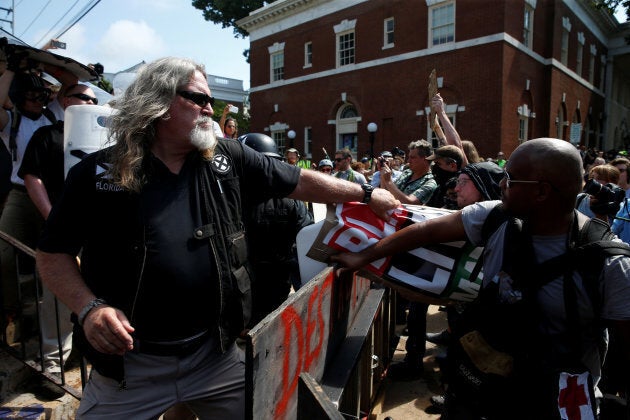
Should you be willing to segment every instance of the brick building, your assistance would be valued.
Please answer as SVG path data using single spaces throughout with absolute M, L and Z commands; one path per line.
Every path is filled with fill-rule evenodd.
M 630 89 L 627 60 L 630 51 L 618 44 L 616 66 L 610 65 L 609 44 L 622 38 L 623 27 L 611 16 L 591 8 L 588 0 L 279 0 L 253 12 L 237 24 L 250 33 L 251 91 L 251 131 L 265 132 L 275 138 L 282 148 L 293 144 L 315 160 L 323 157 L 322 146 L 331 154 L 337 149 L 349 146 L 359 157 L 369 154 L 371 136 L 367 129 L 371 121 L 378 127 L 373 136 L 375 153 L 398 146 L 404 149 L 410 140 L 434 137 L 427 124 L 428 105 L 428 76 L 433 68 L 437 71 L 439 90 L 447 105 L 447 110 L 462 138 L 474 140 L 482 156 L 494 157 L 499 150 L 509 153 L 523 140 L 545 136 L 558 137 L 575 143 L 603 148 L 622 147 L 627 138 L 621 129 L 616 140 L 607 134 L 608 125 L 627 121 Z M 622 92 L 615 101 L 607 101 L 606 90 L 612 88 L 612 80 L 617 80 L 617 90 Z M 617 107 L 616 123 L 606 116 L 607 105 Z

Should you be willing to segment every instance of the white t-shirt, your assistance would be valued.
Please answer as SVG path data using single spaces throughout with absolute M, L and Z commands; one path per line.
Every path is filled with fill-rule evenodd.
M 11 183 L 24 186 L 24 180 L 19 177 L 17 173 L 21 165 L 25 150 L 34 132 L 39 128 L 43 126 L 50 125 L 51 121 L 47 117 L 42 114 L 37 120 L 32 120 L 23 115 L 22 115 L 18 132 L 16 137 L 17 153 L 17 160 L 12 160 L 12 166 Z M 8 151 L 11 152 L 9 144 L 10 140 L 10 136 L 13 114 L 9 112 L 9 121 L 0 134 L 0 136 L 4 142 Z
M 602 301 L 600 318 L 607 320 L 630 320 L 630 257 L 622 256 L 614 256 L 606 259 L 599 281 L 599 293 Z M 582 361 L 597 381 L 600 376 L 601 364 L 598 348 L 601 343 L 602 335 L 580 275 L 574 271 L 573 278 L 577 286 L 578 308 L 581 320 L 585 325 L 583 330 L 585 354 Z M 563 289 L 563 280 L 560 276 L 541 287 L 538 293 L 538 302 L 543 314 L 543 321 L 539 327 L 541 334 L 547 337 L 554 337 L 566 331 L 566 316 Z M 515 299 L 511 286 L 512 281 L 507 274 L 501 271 L 503 259 L 504 241 L 506 224 L 504 223 L 489 237 L 484 249 L 484 287 L 493 282 L 498 284 L 501 298 L 503 302 Z M 500 201 L 484 201 L 466 207 L 461 211 L 465 230 L 470 242 L 476 245 L 483 245 L 481 230 L 488 214 Z M 567 238 L 565 234 L 557 236 L 533 236 L 532 240 L 537 263 L 541 263 L 556 256 L 563 254 L 566 250 Z

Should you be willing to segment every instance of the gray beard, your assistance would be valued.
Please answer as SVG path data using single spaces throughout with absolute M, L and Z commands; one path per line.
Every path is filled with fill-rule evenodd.
M 196 122 L 195 128 L 191 131 L 190 138 L 191 144 L 195 146 L 199 150 L 213 150 L 217 144 L 217 140 L 214 134 L 211 118 L 207 117 L 200 117 Z M 210 126 L 207 128 L 201 127 L 202 124 L 207 124 Z

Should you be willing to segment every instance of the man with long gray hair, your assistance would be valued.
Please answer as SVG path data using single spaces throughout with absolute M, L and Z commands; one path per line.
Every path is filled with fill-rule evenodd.
M 145 66 L 117 104 L 109 133 L 115 145 L 87 157 L 70 171 L 63 196 L 53 208 L 39 246 L 37 261 L 43 281 L 74 312 L 77 344 L 94 367 L 76 418 L 156 418 L 175 403 L 184 403 L 200 418 L 244 418 L 244 357 L 234 342 L 250 319 L 251 291 L 243 218 L 251 203 L 266 197 L 285 197 L 317 202 L 364 201 L 381 217 L 400 203 L 387 191 L 347 182 L 313 171 L 304 171 L 256 152 L 236 141 L 216 140 L 212 130 L 213 102 L 203 66 L 186 59 L 163 58 Z M 77 267 L 75 256 L 82 251 L 82 267 Z

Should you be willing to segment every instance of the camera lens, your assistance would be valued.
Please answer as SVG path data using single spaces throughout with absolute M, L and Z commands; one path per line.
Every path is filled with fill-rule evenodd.
M 593 179 L 590 179 L 586 184 L 584 187 L 583 191 L 587 194 L 592 196 L 596 196 L 602 191 L 603 185 Z

